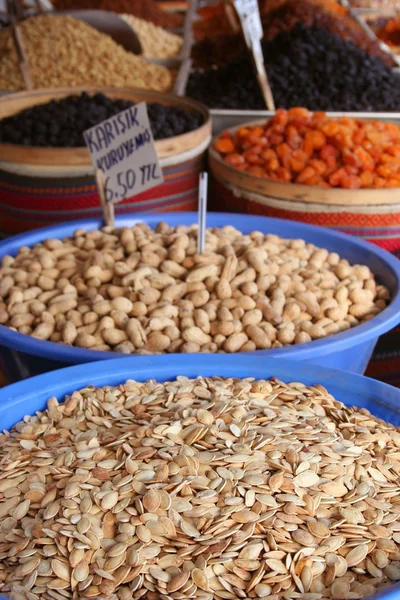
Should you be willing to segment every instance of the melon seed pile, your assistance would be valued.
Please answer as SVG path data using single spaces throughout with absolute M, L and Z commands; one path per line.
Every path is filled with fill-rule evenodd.
M 50 239 L 31 248 L 21 247 L 16 258 L 4 256 L 0 273 L 0 323 L 14 330 L 41 340 L 49 340 L 82 348 L 125 353 L 202 352 L 244 352 L 309 342 L 353 327 L 373 317 L 385 308 L 390 297 L 387 288 L 377 284 L 367 265 L 349 265 L 348 261 L 302 240 L 291 240 L 256 232 L 244 235 L 231 226 L 207 230 L 205 254 L 197 255 L 197 226 L 173 228 L 161 222 L 154 231 L 144 224 L 118 229 L 105 228 L 95 231 L 77 230 L 73 237 L 62 240 Z
M 98 389 L 92 386 L 73 393 L 62 406 L 52 397 L 47 410 L 25 419 L 0 437 L 0 593 L 15 600 L 58 600 L 88 598 L 167 600 L 215 600 L 248 598 L 277 600 L 362 599 L 400 579 L 400 433 L 392 426 L 371 416 L 365 409 L 346 408 L 321 386 L 307 387 L 300 383 L 283 384 L 277 380 L 180 378 L 167 384 L 129 381 L 123 385 Z

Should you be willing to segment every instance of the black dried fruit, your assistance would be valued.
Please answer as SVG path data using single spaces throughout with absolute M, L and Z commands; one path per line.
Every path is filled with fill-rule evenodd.
M 91 96 L 85 92 L 81 94 L 69 96 L 59 101 L 53 100 L 46 104 L 35 106 L 0 121 L 0 143 L 7 143 L 45 147 L 80 147 L 84 146 L 83 132 L 101 122 L 134 105 L 133 102 L 121 99 L 113 100 L 100 93 Z M 179 106 L 165 106 L 159 103 L 149 103 L 147 106 L 150 124 L 156 140 L 183 134 L 195 130 L 203 124 L 203 115 L 197 111 L 187 111 Z
M 370 56 L 353 44 L 321 28 L 308 26 L 298 23 L 289 31 L 280 32 L 275 38 L 262 43 L 265 62 L 276 106 L 287 109 L 296 106 L 303 106 L 311 110 L 336 111 L 398 111 L 400 107 L 400 76 L 378 58 Z M 186 91 L 187 95 L 200 101 L 212 108 L 265 110 L 265 105 L 252 66 L 250 58 L 247 52 L 223 67 L 193 72 L 190 76 Z

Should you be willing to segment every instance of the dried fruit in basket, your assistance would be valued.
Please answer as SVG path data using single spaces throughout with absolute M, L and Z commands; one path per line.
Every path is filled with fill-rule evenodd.
M 290 31 L 296 23 L 300 22 L 306 25 L 319 27 L 339 36 L 344 40 L 353 42 L 354 44 L 372 56 L 379 56 L 382 61 L 393 67 L 395 63 L 390 55 L 381 49 L 378 41 L 370 39 L 358 23 L 347 15 L 345 10 L 344 14 L 338 14 L 323 5 L 312 0 L 287 0 L 281 7 L 266 14 L 263 18 L 264 37 L 267 39 L 272 39 L 281 31 Z
M 339 36 L 344 40 L 352 42 L 371 56 L 377 56 L 384 62 L 390 66 L 394 66 L 394 62 L 391 56 L 380 48 L 378 40 L 371 40 L 357 23 L 345 15 L 339 15 L 312 0 L 286 0 L 281 6 L 262 15 L 262 22 L 265 39 L 271 40 L 281 31 L 290 31 L 298 22 L 308 26 L 315 26 Z M 246 48 L 242 34 L 227 33 L 218 35 L 212 35 L 212 31 L 207 31 L 210 23 L 202 22 L 206 36 L 193 45 L 191 54 L 195 68 L 206 68 L 223 65 L 238 56 Z
M 370 56 L 350 42 L 344 41 L 340 37 L 318 27 L 308 27 L 298 22 L 289 32 L 283 30 L 272 40 L 263 40 L 262 47 L 276 106 L 287 108 L 302 105 L 311 110 L 364 111 L 398 111 L 400 104 L 400 79 L 396 73 L 378 58 Z M 222 67 L 191 72 L 186 91 L 187 95 L 200 101 L 212 108 L 243 109 L 265 109 L 265 104 L 253 71 L 250 58 L 246 52 Z
M 184 17 L 180 14 L 176 14 L 164 11 L 159 8 L 154 0 L 53 0 L 53 4 L 56 10 L 70 10 L 91 9 L 106 10 L 118 13 L 125 13 L 134 15 L 137 17 L 148 20 L 156 25 L 167 28 L 177 28 L 183 26 Z
M 328 187 L 353 189 L 360 188 L 389 188 L 400 187 L 400 127 L 392 123 L 379 121 L 364 121 L 347 117 L 329 118 L 322 112 L 311 113 L 306 108 L 294 108 L 287 111 L 280 108 L 273 118 L 264 124 L 238 128 L 235 133 L 227 132 L 223 133 L 213 146 L 227 164 L 256 176 L 283 182 Z
M 102 93 L 91 95 L 85 92 L 79 95 L 73 95 L 46 103 L 33 106 L 7 118 L 0 120 L 0 143 L 8 143 L 27 146 L 56 147 L 81 147 L 85 145 L 83 135 L 84 131 L 134 105 L 133 100 L 112 99 Z M 190 132 L 201 126 L 203 122 L 203 115 L 197 111 L 187 111 L 181 106 L 169 106 L 156 102 L 147 104 L 148 116 L 155 140 L 168 138 Z

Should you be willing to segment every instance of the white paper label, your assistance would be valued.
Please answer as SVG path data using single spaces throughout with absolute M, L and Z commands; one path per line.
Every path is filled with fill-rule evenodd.
M 84 132 L 84 138 L 90 154 L 92 162 L 96 170 L 101 169 L 105 176 L 105 196 L 106 202 L 116 203 L 145 191 L 162 183 L 163 177 L 156 150 L 147 112 L 146 104 L 142 102 L 127 109 Z
M 263 32 L 257 0 L 234 0 L 234 4 L 241 22 L 247 45 L 250 49 L 252 45 L 252 40 L 260 40 L 263 36 Z

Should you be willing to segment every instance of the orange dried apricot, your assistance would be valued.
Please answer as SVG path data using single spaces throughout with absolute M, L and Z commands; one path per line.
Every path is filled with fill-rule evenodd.
M 260 156 L 266 161 L 267 161 L 278 158 L 277 157 L 277 155 L 274 149 L 269 148 L 265 150 L 264 149 Z
M 296 150 L 300 148 L 302 143 L 302 137 L 299 133 L 297 129 L 292 125 L 289 125 L 286 129 L 286 143 L 294 150 Z
M 287 124 L 289 119 L 289 115 L 287 111 L 283 109 L 277 109 L 274 117 L 275 123 L 284 126 L 288 125 Z
M 316 171 L 311 167 L 307 166 L 301 171 L 296 180 L 297 183 L 303 183 L 307 180 L 316 175 Z
M 382 121 L 364 121 L 349 117 L 331 118 L 322 112 L 312 113 L 303 107 L 296 107 L 289 110 L 278 109 L 274 117 L 265 123 L 239 127 L 234 134 L 228 131 L 223 132 L 215 143 L 215 149 L 226 163 L 237 169 L 246 171 L 257 177 L 269 178 L 275 181 L 294 182 L 306 185 L 316 185 L 324 187 L 340 187 L 348 189 L 369 188 L 400 187 L 400 126 Z
M 330 185 L 333 187 L 340 187 L 342 179 L 348 175 L 348 174 L 343 166 L 334 172 L 330 175 L 328 180 Z
M 362 183 L 362 187 L 366 188 L 371 187 L 372 187 L 374 180 L 375 177 L 371 171 L 362 171 L 361 175 L 360 173 L 360 178 Z
M 278 168 L 279 170 L 280 165 L 278 160 L 277 159 L 273 159 L 267 162 L 267 169 L 273 171 L 277 171 Z
M 247 172 L 259 177 L 263 177 L 265 175 L 265 171 L 262 167 L 253 165 L 255 166 L 250 166 L 247 168 Z
M 257 154 L 250 153 L 246 158 L 247 163 L 251 165 L 264 165 L 264 160 Z
M 235 147 L 231 139 L 225 138 L 221 138 L 215 142 L 215 148 L 219 153 L 224 154 L 229 154 L 234 152 L 235 151 Z
M 315 170 L 318 175 L 322 175 L 326 172 L 327 168 L 327 166 L 325 162 L 321 160 L 317 159 L 311 159 L 308 164 Z
M 362 183 L 361 178 L 356 176 L 357 175 L 345 175 L 341 180 L 341 186 L 347 189 L 355 189 L 360 188 L 362 187 Z
M 241 155 L 237 153 L 232 153 L 224 158 L 224 161 L 232 166 L 237 167 L 246 163 L 246 162 L 245 158 Z
M 290 182 L 291 180 L 291 175 L 290 170 L 284 167 L 280 167 L 277 171 L 277 177 L 278 175 L 280 181 L 286 182 Z

